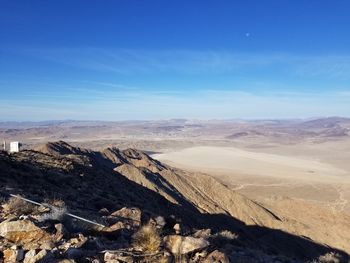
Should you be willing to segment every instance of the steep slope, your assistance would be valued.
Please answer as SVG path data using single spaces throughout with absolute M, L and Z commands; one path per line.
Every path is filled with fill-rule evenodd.
M 284 200 L 279 202 L 275 202 L 273 206 L 265 206 L 257 203 L 233 191 L 222 184 L 212 177 L 201 173 L 191 173 L 158 164 L 159 162 L 140 152 L 138 156 L 139 161 L 134 161 L 133 158 L 128 157 L 127 162 L 134 162 L 135 165 L 123 164 L 114 169 L 129 179 L 142 185 L 159 193 L 172 202 L 176 201 L 176 197 L 169 196 L 169 185 L 173 186 L 171 187 L 170 192 L 179 194 L 181 199 L 189 200 L 201 213 L 218 214 L 226 214 L 243 222 L 247 225 L 257 225 L 276 229 L 280 229 L 299 236 L 305 236 L 319 242 L 345 250 L 350 252 L 348 245 L 350 242 L 350 217 L 342 213 L 334 213 L 330 214 L 330 211 L 301 202 L 297 200 Z M 153 173 L 156 172 L 156 176 L 144 169 L 146 167 L 153 167 Z
M 272 221 L 278 221 L 278 217 L 256 203 L 231 190 L 213 178 L 209 176 L 201 174 L 192 175 L 166 166 L 151 158 L 147 154 L 130 149 L 120 152 L 116 149 L 106 149 L 103 153 L 109 153 L 107 156 L 113 160 L 118 159 L 123 159 L 124 163 L 117 162 L 117 166 L 114 170 L 125 176 L 127 178 L 160 194 L 172 202 L 179 204 L 180 200 L 186 199 L 200 211 L 203 213 L 223 213 L 234 217 L 242 221 L 247 224 L 257 224 L 270 227 L 273 226 Z
M 74 147 L 64 142 L 47 143 L 35 151 L 26 151 L 9 155 L 5 153 L 0 153 L 0 170 L 1 182 L 0 189 L 2 193 L 12 193 L 21 194 L 38 201 L 42 201 L 47 198 L 58 198 L 64 200 L 72 212 L 98 220 L 98 211 L 103 208 L 114 210 L 124 207 L 139 207 L 144 211 L 143 216 L 152 215 L 161 215 L 167 218 L 173 218 L 174 222 L 179 222 L 191 232 L 195 229 L 210 228 L 214 231 L 220 231 L 228 229 L 238 234 L 241 246 L 245 246 L 275 254 L 283 254 L 290 257 L 305 259 L 313 259 L 330 251 L 336 251 L 346 257 L 345 253 L 330 247 L 331 243 L 325 246 L 315 241 L 302 237 L 297 228 L 298 224 L 284 218 L 259 204 L 236 193 L 209 176 L 200 174 L 192 174 L 177 170 L 162 164 L 142 152 L 133 149 L 121 150 L 114 148 L 108 148 L 100 152 Z
M 49 143 L 37 149 L 42 152 L 57 156 L 66 156 L 77 155 L 90 159 L 90 165 L 104 159 L 110 160 L 116 166 L 113 169 L 130 180 L 158 193 L 173 203 L 184 205 L 182 200 L 187 200 L 199 210 L 204 213 L 221 213 L 230 215 L 242 221 L 247 224 L 257 224 L 270 227 L 275 224 L 271 223 L 279 218 L 254 202 L 232 191 L 211 177 L 209 176 L 197 174 L 196 176 L 192 176 L 181 171 L 168 167 L 153 159 L 144 153 L 133 149 L 129 149 L 121 151 L 116 148 L 107 148 L 100 153 L 74 147 L 62 141 L 55 143 Z

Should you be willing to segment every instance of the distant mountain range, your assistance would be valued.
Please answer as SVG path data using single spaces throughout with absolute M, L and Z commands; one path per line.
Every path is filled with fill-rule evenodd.
M 212 120 L 205 121 L 178 119 L 173 120 L 145 121 L 125 121 L 115 122 L 93 121 L 76 121 L 72 120 L 66 121 L 26 122 L 0 122 L 0 139 L 7 140 L 17 140 L 29 145 L 37 145 L 43 142 L 53 140 L 62 140 L 80 142 L 86 142 L 97 141 L 102 142 L 102 146 L 112 142 L 132 140 L 179 140 L 193 142 L 202 140 L 216 140 L 227 141 L 230 143 L 244 139 L 245 141 L 254 140 L 254 138 L 262 138 L 269 141 L 276 141 L 280 143 L 291 143 L 306 140 L 322 141 L 329 140 L 334 140 L 349 136 L 350 126 L 350 118 L 331 117 L 327 118 L 300 120 Z

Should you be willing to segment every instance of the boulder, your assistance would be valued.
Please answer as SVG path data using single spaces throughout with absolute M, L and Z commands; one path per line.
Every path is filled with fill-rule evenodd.
M 22 246 L 26 249 L 36 249 L 40 248 L 45 249 L 51 249 L 53 246 L 53 239 L 50 234 L 35 225 L 35 224 L 28 220 L 20 220 L 18 221 L 5 221 L 0 224 L 0 236 L 18 245 Z
M 168 250 L 175 255 L 182 255 L 202 250 L 209 246 L 210 244 L 208 241 L 203 238 L 185 237 L 178 235 L 171 235 L 165 237 L 164 240 L 165 245 Z
M 141 210 L 137 208 L 129 208 L 125 207 L 121 209 L 112 213 L 111 215 L 112 217 L 116 217 L 117 219 L 129 224 L 133 227 L 140 227 L 141 223 Z

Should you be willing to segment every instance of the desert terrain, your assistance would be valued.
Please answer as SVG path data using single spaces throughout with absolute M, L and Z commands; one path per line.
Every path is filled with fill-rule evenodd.
M 28 122 L 22 123 L 14 122 L 0 123 L 0 137 L 7 141 L 16 140 L 21 141 L 25 148 L 33 148 L 48 141 L 64 140 L 79 146 L 99 150 L 108 146 L 118 147 L 122 149 L 131 148 L 139 149 L 151 154 L 155 158 L 179 168 L 212 175 L 231 188 L 256 200 L 266 203 L 270 203 L 279 198 L 290 198 L 307 201 L 320 206 L 328 208 L 332 211 L 341 211 L 350 212 L 350 119 L 334 117 L 326 118 L 299 120 L 260 120 L 254 121 L 232 120 L 223 121 L 219 120 L 212 120 L 204 121 L 179 119 L 160 121 L 134 121 L 112 122 L 77 121 L 45 122 L 36 123 Z
M 205 227 L 215 230 L 219 226 L 240 234 L 244 249 L 253 244 L 250 240 L 258 240 L 262 247 L 270 243 L 271 238 L 279 238 L 278 242 L 274 242 L 274 253 L 305 259 L 317 258 L 330 251 L 349 254 L 350 230 L 349 225 L 350 205 L 350 119 L 334 117 L 308 120 L 222 121 L 217 120 L 205 121 L 181 120 L 113 122 L 90 122 L 72 121 L 33 123 L 0 123 L 0 135 L 6 142 L 21 141 L 23 151 L 18 154 L 3 156 L 2 175 L 7 180 L 2 188 L 39 200 L 38 187 L 45 185 L 47 194 L 61 195 L 73 210 L 81 215 L 92 216 L 83 208 L 90 198 L 85 193 L 81 203 L 70 203 L 61 188 L 49 178 L 42 175 L 51 170 L 53 178 L 58 171 L 67 187 L 67 178 L 76 173 L 81 179 L 75 178 L 78 189 L 98 189 L 95 199 L 97 210 L 109 205 L 115 209 L 129 203 L 146 211 L 167 216 L 176 215 L 180 221 L 191 225 L 192 230 Z M 33 181 L 29 181 L 23 185 L 19 176 L 32 176 L 31 171 L 37 173 L 38 169 L 44 172 Z M 135 195 L 131 189 L 137 185 L 148 195 Z M 116 186 L 122 183 L 120 178 L 126 178 L 123 186 L 115 188 L 106 181 L 113 181 Z M 159 203 L 156 207 L 146 202 L 151 198 Z M 127 185 L 126 191 L 121 197 L 118 191 Z M 26 186 L 29 182 L 32 189 L 30 193 Z M 104 197 L 110 190 L 109 201 Z M 121 202 L 114 208 L 116 199 Z M 6 173 L 9 168 L 13 175 Z M 78 187 L 82 179 L 84 185 Z M 262 248 L 265 252 L 271 248 Z M 196 218 L 201 219 L 195 224 Z
M 270 148 L 266 148 L 255 151 L 251 149 L 228 147 L 200 146 L 188 148 L 182 150 L 153 155 L 153 157 L 176 167 L 193 171 L 200 171 L 212 175 L 235 190 L 252 198 L 264 202 L 270 202 L 277 197 L 286 197 L 304 200 L 335 210 L 350 212 L 349 202 L 350 192 L 350 173 L 345 164 L 342 166 L 331 160 L 332 156 L 328 156 L 319 151 L 315 148 L 313 152 L 310 151 L 311 145 L 300 145 L 291 147 L 280 145 Z M 294 147 L 298 147 L 300 155 L 292 152 Z
M 48 262 L 61 262 L 68 259 L 72 262 L 138 262 L 142 263 L 157 262 L 190 262 L 197 263 L 220 262 L 288 262 L 292 263 L 313 262 L 348 262 L 350 234 L 349 229 L 350 216 L 338 211 L 332 212 L 301 201 L 282 198 L 273 206 L 261 204 L 235 191 L 211 176 L 198 172 L 191 172 L 169 166 L 152 158 L 143 152 L 135 149 L 122 150 L 114 147 L 109 147 L 99 151 L 74 146 L 63 141 L 44 143 L 34 149 L 11 154 L 0 151 L 0 248 L 0 256 L 8 263 L 12 255 L 30 257 L 34 255 Z M 33 200 L 37 206 L 29 205 L 22 200 Z

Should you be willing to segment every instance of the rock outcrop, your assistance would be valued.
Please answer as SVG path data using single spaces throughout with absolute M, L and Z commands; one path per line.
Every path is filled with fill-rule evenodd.
M 28 220 L 20 220 L 16 221 L 7 221 L 0 223 L 0 236 L 16 244 L 28 249 L 36 249 L 40 248 L 47 249 L 51 249 L 52 245 L 53 239 L 50 234 L 38 227 L 32 222 Z

